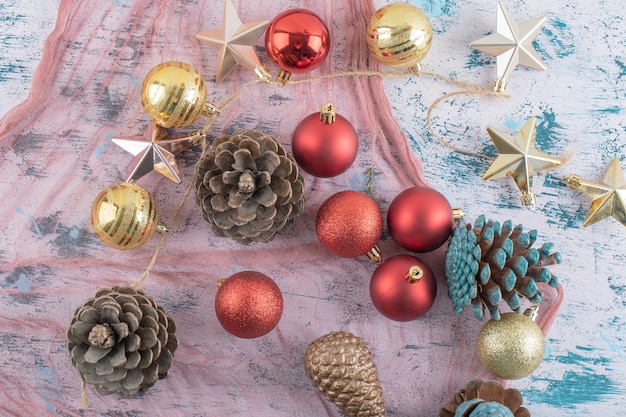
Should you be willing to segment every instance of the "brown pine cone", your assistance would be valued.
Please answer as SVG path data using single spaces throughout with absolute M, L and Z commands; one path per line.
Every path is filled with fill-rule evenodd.
M 213 231 L 218 235 L 232 238 L 243 244 L 254 242 L 267 242 L 273 239 L 276 233 L 284 234 L 291 230 L 297 216 L 304 210 L 304 180 L 293 157 L 288 154 L 280 143 L 273 138 L 253 130 L 238 130 L 233 134 L 216 137 L 203 158 L 197 162 L 196 200 L 203 210 L 204 217 L 212 226 Z
M 153 386 L 158 379 L 165 378 L 173 360 L 173 354 L 179 344 L 175 334 L 175 323 L 155 301 L 144 293 L 128 286 L 101 290 L 76 310 L 70 324 L 67 335 L 71 360 L 85 382 L 93 384 L 99 393 L 104 394 L 118 393 L 124 397 L 130 397 Z
M 332 332 L 321 337 L 310 343 L 305 353 L 304 362 L 306 374 L 317 388 L 330 400 L 352 417 L 384 417 L 386 413 L 376 366 L 372 360 L 372 355 L 360 338 L 348 332 Z
M 506 389 L 503 385 L 496 381 L 484 382 L 480 380 L 471 380 L 464 389 L 457 390 L 450 401 L 440 407 L 439 413 L 439 417 L 505 417 L 509 416 L 518 417 L 531 417 L 530 413 L 526 408 L 522 406 L 523 401 L 521 393 L 517 389 L 511 388 Z

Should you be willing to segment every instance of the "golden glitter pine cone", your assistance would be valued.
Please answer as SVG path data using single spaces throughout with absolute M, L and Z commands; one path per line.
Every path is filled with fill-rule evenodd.
M 496 417 L 500 416 L 527 417 L 531 416 L 529 410 L 522 406 L 523 401 L 521 393 L 517 389 L 511 388 L 505 388 L 503 385 L 496 381 L 483 382 L 482 380 L 471 380 L 464 389 L 460 389 L 455 392 L 452 399 L 440 407 L 439 413 L 439 417 L 476 417 L 489 416 Z M 493 411 L 486 413 L 476 409 L 479 404 L 486 405 L 496 403 L 506 412 L 500 414 Z
M 110 394 L 116 392 L 124 397 L 130 397 L 153 386 L 157 380 L 166 377 L 173 360 L 173 354 L 178 346 L 178 339 L 174 334 L 176 327 L 174 321 L 168 317 L 162 307 L 158 306 L 153 298 L 130 286 L 102 289 L 76 309 L 67 332 L 68 346 L 71 360 L 85 382 L 93 385 L 100 394 Z
M 305 353 L 304 362 L 306 374 L 316 387 L 332 402 L 352 417 L 382 417 L 386 416 L 383 397 L 376 366 L 373 362 L 371 353 L 360 338 L 348 332 L 332 332 L 317 339 L 310 343 Z
M 211 225 L 213 230 L 218 236 L 229 237 L 243 244 L 271 241 L 277 233 L 285 234 L 291 230 L 298 215 L 304 210 L 304 180 L 293 157 L 287 153 L 281 144 L 273 138 L 255 130 L 237 130 L 231 135 L 222 135 L 216 138 L 196 166 L 197 175 L 196 184 L 196 201 L 202 208 L 204 217 Z

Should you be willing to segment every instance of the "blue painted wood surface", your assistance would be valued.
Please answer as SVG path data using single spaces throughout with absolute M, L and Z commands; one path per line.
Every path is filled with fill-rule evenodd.
M 411 140 L 412 148 L 423 158 L 425 178 L 437 189 L 444 190 L 452 205 L 466 208 L 470 220 L 481 214 L 502 221 L 508 219 L 539 230 L 539 237 L 556 243 L 563 255 L 564 264 L 554 268 L 565 290 L 565 300 L 548 336 L 545 361 L 532 376 L 511 384 L 521 390 L 533 416 L 623 416 L 626 375 L 625 353 L 626 297 L 626 228 L 611 218 L 586 228 L 580 226 L 591 201 L 581 193 L 566 187 L 560 178 L 574 172 L 589 180 L 601 181 L 612 158 L 618 157 L 626 170 L 626 131 L 624 120 L 626 89 L 626 57 L 625 53 L 626 25 L 622 3 L 601 1 L 547 2 L 529 0 L 522 2 L 504 2 L 518 23 L 544 15 L 548 19 L 533 43 L 548 69 L 544 72 L 518 67 L 509 78 L 508 99 L 495 99 L 477 96 L 461 96 L 444 103 L 433 113 L 435 129 L 455 146 L 493 157 L 497 154 L 485 130 L 487 124 L 507 133 L 515 133 L 530 116 L 538 117 L 537 148 L 555 156 L 569 155 L 568 162 L 556 170 L 534 176 L 534 188 L 539 203 L 536 212 L 525 211 L 519 200 L 519 192 L 510 178 L 485 182 L 480 179 L 491 161 L 456 152 L 434 140 L 425 127 L 424 116 L 426 109 L 439 95 L 454 90 L 447 85 L 417 78 L 387 81 L 386 87 L 400 124 Z M 431 52 L 423 61 L 423 68 L 456 79 L 488 86 L 495 75 L 495 58 L 470 48 L 468 43 L 496 30 L 496 2 L 440 0 L 411 0 L 428 12 L 436 34 Z
M 516 132 L 529 116 L 538 117 L 537 148 L 554 155 L 570 155 L 569 162 L 557 170 L 535 176 L 534 185 L 539 207 L 535 212 L 526 211 L 520 204 L 518 191 L 510 179 L 485 182 L 479 179 L 489 165 L 489 160 L 456 152 L 434 140 L 426 128 L 425 113 L 429 105 L 442 94 L 454 90 L 450 85 L 425 78 L 416 77 L 386 81 L 386 88 L 394 110 L 415 151 L 423 159 L 425 176 L 432 186 L 444 192 L 454 206 L 464 207 L 471 221 L 481 214 L 502 221 L 508 219 L 539 230 L 541 239 L 556 242 L 565 262 L 556 269 L 566 293 L 565 301 L 549 335 L 545 361 L 535 374 L 512 385 L 522 390 L 533 416 L 618 416 L 623 412 L 626 376 L 626 277 L 624 273 L 626 229 L 611 218 L 583 230 L 581 224 L 590 202 L 584 195 L 566 187 L 560 179 L 564 174 L 577 173 L 589 180 L 601 180 L 612 158 L 618 157 L 626 167 L 626 127 L 624 121 L 626 86 L 626 30 L 623 7 L 619 2 L 594 1 L 547 2 L 529 0 L 506 6 L 519 22 L 545 14 L 547 21 L 534 44 L 548 68 L 546 73 L 519 67 L 510 78 L 508 100 L 477 96 L 458 97 L 443 104 L 433 113 L 434 128 L 455 146 L 492 156 L 497 155 L 484 128 L 489 125 L 503 131 Z M 468 43 L 494 30 L 496 3 L 490 1 L 412 0 L 429 14 L 435 31 L 433 47 L 423 64 L 425 70 L 436 72 L 455 79 L 488 86 L 495 74 L 495 59 L 469 48 Z M 56 2 L 41 1 L 36 5 L 5 1 L 0 4 L 0 115 L 25 98 L 33 71 L 39 59 L 43 40 L 54 25 Z M 29 285 L 20 276 L 14 285 Z

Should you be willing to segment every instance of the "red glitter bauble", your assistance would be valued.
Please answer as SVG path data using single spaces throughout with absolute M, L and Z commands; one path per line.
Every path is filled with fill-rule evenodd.
M 310 71 L 318 67 L 328 54 L 330 47 L 330 36 L 327 26 L 316 14 L 304 9 L 291 9 L 281 13 L 273 19 L 267 29 L 265 43 L 268 55 L 276 64 L 279 68 L 292 73 L 300 73 Z
M 426 187 L 413 187 L 401 192 L 392 202 L 387 213 L 387 223 L 390 235 L 402 248 L 415 252 L 429 252 L 441 246 L 448 238 L 452 230 L 453 220 L 453 212 L 449 203 L 443 195 L 434 189 Z
M 382 231 L 382 216 L 376 203 L 367 195 L 357 191 L 348 190 L 339 192 L 331 196 L 320 206 L 316 218 L 316 230 L 318 238 L 324 247 L 337 256 L 351 258 L 366 254 L 376 245 L 380 238 Z
M 296 128 L 292 137 L 292 151 L 294 158 L 303 170 L 314 176 L 325 178 L 336 176 L 347 170 L 355 160 L 358 149 L 357 133 L 350 122 L 340 115 L 335 115 L 335 121 L 331 123 L 325 123 L 320 118 L 320 113 L 313 113 L 301 121 Z
M 263 273 L 252 271 L 242 271 L 231 276 L 222 282 L 216 294 L 215 305 L 216 314 L 220 323 L 229 333 L 242 338 L 256 338 L 266 334 L 276 327 L 282 315 L 283 309 L 283 300 L 281 291 L 275 282 Z
M 402 322 L 417 319 L 426 313 L 434 303 L 437 289 L 436 280 L 430 268 L 422 261 L 415 257 L 408 255 L 390 257 L 377 267 L 372 276 L 370 283 L 370 294 L 374 305 L 379 312 L 389 319 Z

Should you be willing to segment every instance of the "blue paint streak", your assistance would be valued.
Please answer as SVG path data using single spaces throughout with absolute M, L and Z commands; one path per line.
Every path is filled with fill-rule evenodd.
M 612 342 L 609 338 L 609 337 L 602 333 L 601 336 L 600 334 L 602 340 L 608 344 L 612 352 L 617 353 L 617 356 L 621 359 L 625 360 L 626 358 L 626 357 L 622 348 L 618 345 Z
M 565 22 L 557 18 L 550 20 L 549 24 L 543 27 L 542 32 L 548 39 L 548 41 L 552 47 L 554 56 L 546 50 L 541 42 L 538 40 L 533 41 L 533 46 L 535 49 L 541 56 L 544 61 L 551 60 L 555 58 L 562 59 L 574 54 L 576 51 L 575 37 Z
M 554 380 L 537 378 L 533 378 L 534 381 L 548 381 L 548 385 L 545 390 L 534 389 L 522 390 L 524 400 L 533 403 L 545 403 L 559 408 L 570 409 L 574 409 L 578 406 L 584 404 L 601 402 L 606 395 L 615 395 L 619 393 L 619 385 L 603 375 L 599 375 L 589 372 L 580 372 L 566 371 L 563 376 L 563 380 Z
M 550 344 L 546 343 L 545 346 L 544 354 L 543 358 L 544 360 L 550 357 L 552 353 L 552 349 Z
M 528 120 L 522 120 L 508 119 L 504 121 L 504 125 L 511 129 L 512 131 L 517 132 L 521 129 L 526 122 Z
M 620 73 L 616 79 L 616 81 L 619 81 L 621 78 L 626 76 L 626 64 L 618 59 L 616 57 L 615 61 L 616 65 L 620 68 L 621 72 Z
M 590 348 L 579 346 L 575 349 L 581 353 L 570 352 L 565 356 L 557 356 L 554 361 L 568 365 L 567 369 L 564 373 L 562 379 L 555 379 L 531 377 L 532 381 L 547 381 L 547 389 L 532 389 L 522 390 L 523 398 L 532 403 L 545 403 L 563 409 L 576 409 L 579 405 L 606 401 L 604 396 L 617 395 L 621 392 L 621 385 L 601 373 L 607 373 L 608 367 L 611 363 L 610 359 L 599 356 Z
M 429 18 L 438 17 L 448 13 L 449 9 L 448 0 L 411 0 L 411 3 L 421 9 L 426 13 Z
M 367 186 L 367 177 L 365 173 L 362 173 L 358 172 L 349 176 L 348 180 L 349 182 L 349 187 L 351 190 L 362 191 L 366 190 Z
M 15 206 L 14 207 L 15 209 L 18 214 L 20 214 L 24 215 L 27 219 L 31 221 L 36 234 L 37 234 L 38 238 L 40 238 L 43 236 L 40 229 L 37 224 L 34 217 L 30 214 L 25 213 L 21 207 Z
M 480 68 L 491 65 L 493 63 L 495 63 L 495 58 L 490 55 L 474 49 L 470 53 L 466 62 L 464 66 L 465 69 L 469 69 Z
M 620 113 L 622 109 L 621 108 L 617 106 L 612 106 L 614 107 L 610 107 L 602 109 L 593 110 L 594 113 L 607 114 L 618 114 Z
M 112 146 L 113 143 L 111 141 L 115 135 L 111 132 L 109 132 L 104 135 L 104 139 L 106 140 L 106 143 L 97 146 L 95 152 L 95 157 L 96 159 L 100 159 L 108 148 Z
M 29 291 L 31 287 L 30 282 L 26 275 L 23 273 L 21 273 L 18 279 L 14 284 L 17 289 L 21 291 Z

